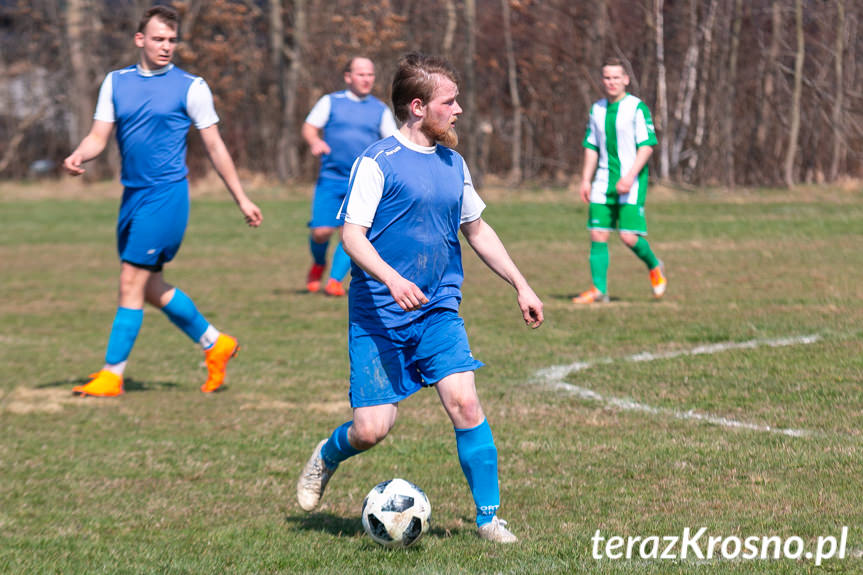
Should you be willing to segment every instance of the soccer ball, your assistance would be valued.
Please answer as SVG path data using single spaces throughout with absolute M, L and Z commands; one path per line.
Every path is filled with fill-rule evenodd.
M 419 487 L 403 479 L 395 478 L 376 485 L 369 493 L 364 500 L 361 514 L 364 530 L 376 543 L 389 548 L 407 547 L 417 542 L 428 530 L 431 517 L 431 508 L 428 498 Z

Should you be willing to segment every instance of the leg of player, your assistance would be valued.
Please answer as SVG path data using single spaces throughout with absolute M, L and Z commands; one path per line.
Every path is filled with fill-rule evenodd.
M 106 353 L 104 367 L 98 372 L 91 375 L 91 380 L 86 384 L 73 388 L 73 393 L 88 396 L 99 396 L 103 397 L 116 396 L 123 394 L 123 373 L 128 359 L 142 324 L 145 286 L 152 274 L 150 270 L 135 266 L 123 261 L 120 274 L 118 308 L 113 322 Z
M 468 371 L 450 375 L 444 378 L 435 385 L 442 403 L 454 426 L 459 460 L 473 497 L 476 508 L 476 521 L 478 528 L 478 534 L 481 538 L 498 543 L 514 543 L 518 538 L 505 527 L 506 522 L 499 519 L 496 514 L 500 504 L 498 468 L 498 454 L 490 426 L 483 413 L 475 387 L 474 371 Z
M 327 227 L 315 227 L 311 229 L 309 237 L 310 252 L 312 256 L 313 262 L 307 276 L 307 291 L 314 293 L 320 291 L 321 281 L 327 260 L 326 256 L 330 238 L 333 232 L 333 228 Z
M 577 304 L 603 303 L 609 301 L 607 285 L 607 275 L 609 264 L 608 240 L 609 232 L 604 230 L 590 230 L 591 244 L 589 259 L 593 287 L 574 298 L 573 302 Z
M 350 269 L 351 262 L 350 258 L 344 250 L 340 241 L 334 251 L 330 273 L 330 277 L 324 290 L 327 295 L 337 297 L 344 296 L 346 292 L 343 286 L 342 281 Z
M 182 331 L 193 341 L 199 344 L 204 351 L 208 370 L 208 379 L 200 389 L 207 394 L 223 386 L 228 361 L 237 355 L 239 348 L 237 340 L 231 336 L 221 333 L 199 312 L 194 303 L 183 291 L 164 281 L 162 271 L 151 275 L 146 287 L 146 302 L 162 310 L 172 323 Z
M 384 439 L 394 425 L 397 414 L 397 404 L 385 404 L 381 405 L 355 408 L 353 420 L 345 423 L 334 430 L 330 437 L 319 442 L 305 466 L 297 483 L 297 497 L 302 510 L 311 511 L 317 507 L 329 480 L 341 462 L 372 447 Z
M 621 239 L 647 267 L 649 271 L 651 284 L 655 297 L 659 298 L 663 296 L 666 290 L 667 284 L 662 263 L 655 255 L 645 237 L 641 235 L 627 232 L 620 232 Z

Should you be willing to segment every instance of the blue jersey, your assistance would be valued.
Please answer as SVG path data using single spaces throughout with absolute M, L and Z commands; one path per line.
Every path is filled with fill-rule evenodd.
M 186 139 L 189 128 L 193 121 L 200 130 L 219 121 L 212 108 L 212 97 L 203 79 L 189 74 L 172 65 L 154 73 L 147 73 L 133 65 L 110 73 L 104 82 L 95 119 L 116 122 L 116 136 L 122 160 L 121 181 L 126 188 L 144 188 L 181 181 L 187 176 L 186 155 Z
M 325 178 L 349 178 L 354 160 L 362 153 L 365 148 L 385 135 L 381 133 L 382 116 L 389 111 L 385 104 L 371 94 L 360 100 L 349 97 L 347 91 L 329 93 L 330 113 L 324 128 L 323 140 L 329 145 L 331 152 L 321 156 L 320 177 Z
M 350 321 L 362 325 L 397 327 L 408 324 L 433 309 L 459 309 L 463 271 L 458 233 L 461 224 L 479 218 L 485 205 L 476 193 L 463 159 L 457 152 L 440 145 L 428 148 L 413 144 L 398 132 L 393 136 L 379 141 L 367 148 L 357 162 L 340 215 L 348 222 L 368 227 L 367 237 L 382 259 L 404 277 L 417 285 L 430 300 L 420 310 L 404 312 L 395 301 L 386 286 L 370 276 L 356 264 L 352 262 L 352 279 L 349 292 Z

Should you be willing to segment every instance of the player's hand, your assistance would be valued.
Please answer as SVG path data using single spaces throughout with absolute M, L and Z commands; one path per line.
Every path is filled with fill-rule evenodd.
M 405 311 L 413 311 L 418 309 L 429 301 L 420 288 L 410 281 L 401 276 L 399 276 L 387 284 L 391 294 L 398 305 Z
M 618 181 L 615 187 L 617 192 L 619 195 L 628 194 L 630 191 L 634 182 L 633 178 L 626 176 L 622 176 Z
M 581 198 L 584 203 L 590 203 L 590 196 L 592 185 L 591 187 L 591 182 L 587 181 L 587 182 L 583 181 L 580 186 L 580 194 Z
M 536 329 L 544 322 L 543 309 L 543 305 L 541 301 L 530 287 L 525 287 L 518 292 L 518 304 L 522 312 L 525 323 L 530 327 Z
M 245 200 L 239 203 L 239 207 L 244 216 L 246 223 L 251 227 L 259 227 L 261 224 L 263 219 L 261 211 L 256 204 L 248 200 Z
M 76 176 L 83 174 L 86 170 L 82 167 L 83 161 L 81 154 L 74 152 L 64 159 L 63 165 L 64 169 L 71 175 Z
M 331 150 L 330 146 L 322 139 L 320 139 L 311 145 L 311 153 L 316 157 L 326 154 L 330 154 Z

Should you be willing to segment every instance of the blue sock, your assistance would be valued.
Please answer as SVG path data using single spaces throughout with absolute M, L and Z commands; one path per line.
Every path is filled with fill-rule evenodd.
M 480 425 L 469 429 L 455 429 L 458 455 L 461 466 L 473 496 L 477 512 L 476 522 L 478 527 L 492 521 L 500 504 L 497 458 L 497 451 L 489 424 L 485 419 Z
M 322 266 L 326 264 L 326 254 L 329 242 L 318 243 L 314 241 L 310 234 L 309 239 L 310 250 L 315 263 Z
M 335 470 L 341 462 L 361 452 L 350 444 L 348 440 L 348 431 L 353 422 L 349 421 L 334 430 L 331 436 L 321 449 L 321 456 L 328 469 Z
M 143 321 L 143 310 L 118 307 L 113 323 L 110 335 L 105 358 L 106 364 L 112 365 L 121 363 L 127 360 L 133 347 Z
M 351 260 L 344 250 L 341 242 L 339 242 L 334 252 L 330 273 L 330 277 L 341 282 L 350 269 L 351 264 Z
M 209 322 L 204 317 L 198 310 L 192 300 L 183 292 L 179 288 L 175 288 L 175 292 L 172 298 L 162 309 L 166 316 L 182 331 L 191 339 L 197 343 L 209 326 Z

